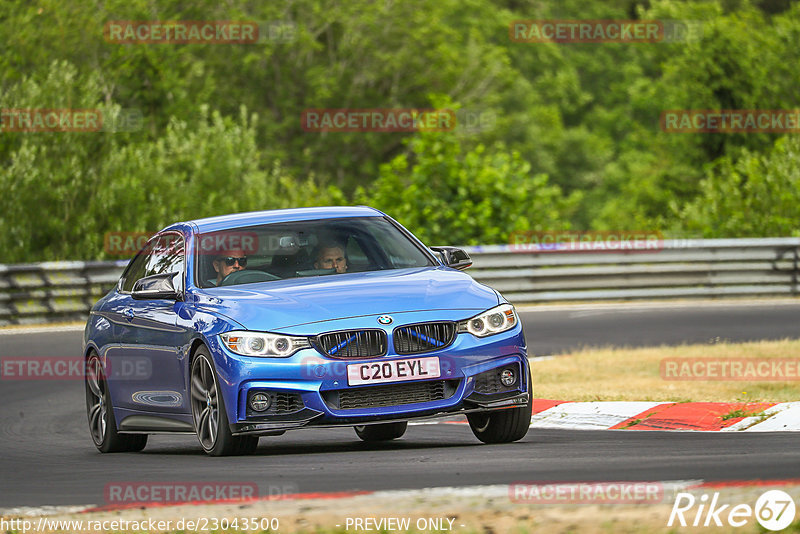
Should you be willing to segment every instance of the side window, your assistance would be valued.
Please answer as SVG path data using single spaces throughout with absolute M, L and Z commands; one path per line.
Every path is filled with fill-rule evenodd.
M 177 272 L 182 273 L 184 269 L 184 251 L 185 245 L 182 235 L 170 233 L 159 236 L 150 241 L 134 259 L 126 271 L 121 290 L 129 293 L 137 280 L 148 276 L 171 272 Z M 174 282 L 182 286 L 182 277 L 177 277 Z

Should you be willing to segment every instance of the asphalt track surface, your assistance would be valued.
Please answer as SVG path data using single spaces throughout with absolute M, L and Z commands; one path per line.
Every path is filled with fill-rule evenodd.
M 532 430 L 520 443 L 488 446 L 479 443 L 465 424 L 428 424 L 411 426 L 402 440 L 376 445 L 361 443 L 350 428 L 294 431 L 279 437 L 262 437 L 257 453 L 246 457 L 206 458 L 193 436 L 152 436 L 144 452 L 100 455 L 91 443 L 85 414 L 83 384 L 78 380 L 50 381 L 0 381 L 0 508 L 22 506 L 103 504 L 106 484 L 125 482 L 256 482 L 262 495 L 282 491 L 303 493 L 501 484 L 523 481 L 736 480 L 800 478 L 800 448 L 797 433 L 724 433 Z M 676 307 L 655 306 L 588 309 L 545 309 L 522 312 L 531 353 L 541 355 L 584 346 L 634 346 L 736 340 L 799 338 L 800 303 L 741 303 L 724 305 Z M 0 335 L 0 357 L 75 355 L 80 354 L 81 331 Z
M 553 306 L 525 309 L 522 314 L 529 355 L 540 356 L 559 353 L 585 347 L 644 347 L 664 345 L 676 346 L 683 344 L 710 344 L 728 341 L 736 343 L 761 340 L 800 339 L 800 301 L 783 300 L 763 301 L 728 303 L 721 301 L 707 301 L 672 303 L 649 303 L 622 305 Z

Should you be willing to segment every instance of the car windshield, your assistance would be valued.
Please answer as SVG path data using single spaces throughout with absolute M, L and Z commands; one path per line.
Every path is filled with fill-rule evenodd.
M 381 217 L 359 217 L 270 224 L 199 234 L 195 241 L 197 273 L 196 284 L 202 288 L 225 286 L 294 278 L 332 275 L 359 272 L 433 266 L 433 262 L 423 249 L 391 222 Z

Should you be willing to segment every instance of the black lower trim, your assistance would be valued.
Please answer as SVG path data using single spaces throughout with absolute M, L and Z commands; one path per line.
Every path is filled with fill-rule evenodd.
M 143 415 L 133 415 L 127 417 L 120 422 L 118 430 L 128 432 L 135 431 L 180 432 L 194 432 L 194 428 L 192 424 L 185 422 L 163 417 Z
M 231 425 L 232 432 L 236 435 L 256 435 L 260 436 L 279 435 L 287 430 L 319 428 L 338 428 L 358 425 L 388 423 L 402 421 L 420 421 L 459 416 L 480 412 L 490 412 L 515 406 L 520 407 L 525 405 L 529 402 L 527 393 L 517 393 L 516 397 L 522 400 L 522 404 L 509 401 L 500 401 L 500 405 L 494 406 L 492 402 L 485 406 L 467 402 L 448 408 L 428 411 L 414 415 L 407 413 L 377 416 L 337 417 L 335 421 L 308 421 L 302 422 L 268 423 L 256 422 Z
M 464 402 L 473 404 L 485 408 L 490 408 L 508 406 L 526 406 L 530 400 L 529 393 L 522 393 L 516 391 L 514 392 L 488 395 L 474 392 L 464 399 Z
M 232 424 L 230 425 L 231 431 L 234 435 L 244 433 L 254 434 L 261 433 L 272 433 L 278 430 L 282 430 L 302 427 L 306 425 L 311 421 L 322 415 L 322 412 L 308 408 L 305 408 L 297 412 L 289 414 L 258 418 L 248 422 Z

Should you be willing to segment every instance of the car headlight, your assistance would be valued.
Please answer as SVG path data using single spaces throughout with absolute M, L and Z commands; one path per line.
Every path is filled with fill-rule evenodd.
M 459 333 L 470 333 L 478 337 L 484 337 L 503 332 L 509 330 L 515 326 L 518 321 L 514 307 L 510 304 L 502 304 L 467 320 L 461 321 L 457 324 Z
M 228 349 L 237 354 L 246 356 L 269 357 L 287 357 L 302 349 L 311 347 L 308 338 L 268 333 L 245 331 L 231 331 L 218 335 Z

